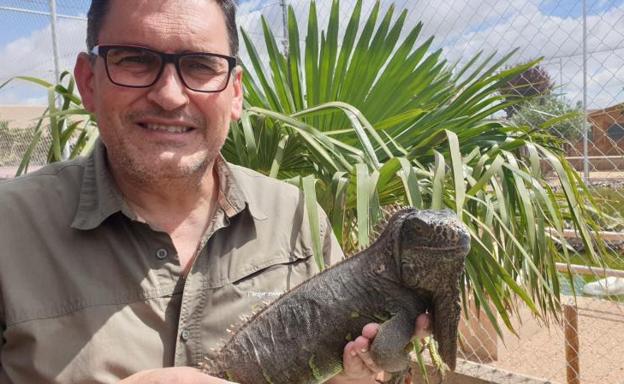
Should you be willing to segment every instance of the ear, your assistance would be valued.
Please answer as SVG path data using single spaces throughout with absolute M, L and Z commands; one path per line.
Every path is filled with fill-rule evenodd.
M 93 67 L 95 63 L 92 57 L 86 53 L 83 52 L 78 55 L 74 69 L 74 77 L 85 108 L 90 112 L 94 113 L 94 94 L 95 96 L 94 86 L 95 76 Z
M 237 66 L 234 70 L 232 77 L 233 85 L 233 95 L 231 111 L 231 116 L 230 116 L 232 120 L 237 120 L 241 117 L 243 105 L 243 94 L 242 77 L 243 75 L 241 66 Z

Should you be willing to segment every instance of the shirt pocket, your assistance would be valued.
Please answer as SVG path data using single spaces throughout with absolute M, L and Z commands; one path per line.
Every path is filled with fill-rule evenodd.
M 269 257 L 243 270 L 233 274 L 230 278 L 233 287 L 238 291 L 240 295 L 248 298 L 252 301 L 272 301 L 303 282 L 318 273 L 319 269 L 311 253 L 299 250 L 295 250 L 287 254 L 278 254 L 273 257 Z
M 227 274 L 223 284 L 217 284 L 208 290 L 206 305 L 200 317 L 202 330 L 204 334 L 202 341 L 204 351 L 209 356 L 213 353 L 213 349 L 229 338 L 226 329 L 236 330 L 240 329 L 250 316 L 258 312 L 277 299 L 284 293 L 315 275 L 319 271 L 311 254 L 292 250 L 289 254 L 281 253 L 271 255 L 262 259 L 253 255 L 246 255 L 248 260 L 255 260 L 254 264 L 240 264 L 244 269 L 230 269 L 231 273 Z

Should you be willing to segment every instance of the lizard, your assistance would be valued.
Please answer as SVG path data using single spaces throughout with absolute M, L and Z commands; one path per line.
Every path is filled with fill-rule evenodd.
M 205 373 L 243 384 L 269 383 L 274 384 L 312 384 L 321 383 L 341 372 L 343 348 L 353 335 L 358 335 L 366 324 L 372 322 L 382 323 L 370 349 L 373 361 L 386 372 L 392 373 L 392 382 L 399 382 L 407 373 L 410 361 L 408 354 L 416 317 L 428 310 L 432 315 L 433 337 L 437 342 L 441 358 L 451 371 L 455 367 L 457 344 L 457 329 L 461 311 L 459 285 L 470 246 L 470 233 L 454 212 L 447 210 L 436 211 L 407 208 L 394 213 L 376 241 L 366 249 L 330 267 L 287 292 L 249 319 L 217 352 L 213 358 L 205 358 L 201 368 Z

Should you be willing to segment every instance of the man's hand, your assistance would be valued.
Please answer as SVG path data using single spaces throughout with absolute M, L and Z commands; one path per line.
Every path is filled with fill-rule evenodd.
M 231 382 L 204 374 L 200 370 L 189 367 L 171 367 L 169 368 L 164 368 L 142 371 L 132 375 L 121 381 L 117 384 L 232 384 Z
M 376 366 L 369 354 L 370 347 L 379 329 L 379 324 L 371 323 L 365 326 L 362 331 L 362 335 L 350 342 L 345 347 L 343 357 L 344 371 L 327 382 L 331 384 L 363 383 L 376 383 L 376 379 L 384 381 L 384 373 L 380 367 Z M 423 314 L 418 317 L 416 322 L 414 336 L 421 340 L 430 334 L 430 326 L 431 320 L 429 314 Z

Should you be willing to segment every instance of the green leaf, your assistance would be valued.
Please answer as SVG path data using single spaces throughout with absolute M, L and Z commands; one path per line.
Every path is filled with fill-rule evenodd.
M 52 139 L 52 153 L 51 162 L 62 160 L 61 149 L 61 137 L 62 123 L 57 120 L 56 95 L 53 88 L 48 89 L 48 102 L 49 118 L 50 124 L 49 122 L 50 131 Z
M 285 148 L 289 138 L 289 136 L 285 134 L 280 141 L 272 163 L 271 168 L 269 175 L 271 177 L 277 178 L 279 173 L 280 168 L 284 157 Z
M 300 64 L 301 56 L 298 24 L 295 15 L 293 7 L 289 4 L 288 9 L 288 55 L 287 59 L 288 63 L 288 82 L 294 103 L 295 110 L 299 110 L 305 108 L 306 104 L 305 103 L 301 81 L 302 76 L 300 69 Z
M 314 106 L 319 104 L 320 100 L 319 84 L 318 80 L 319 76 L 319 57 L 318 48 L 319 44 L 318 37 L 318 25 L 316 7 L 315 1 L 311 1 L 308 19 L 308 26 L 306 39 L 305 64 L 306 97 L 308 106 Z
M 369 245 L 369 229 L 371 225 L 370 214 L 370 200 L 371 182 L 368 169 L 366 165 L 361 163 L 356 164 L 357 180 L 357 225 L 358 231 L 357 236 L 359 247 L 365 247 Z
M 448 138 L 450 155 L 454 181 L 455 197 L 456 211 L 460 218 L 462 217 L 464 201 L 465 199 L 465 188 L 463 167 L 462 156 L 461 157 L 460 147 L 457 135 L 453 132 L 447 130 L 446 132 Z
M 435 210 L 439 210 L 443 208 L 443 201 L 444 181 L 446 176 L 445 167 L 446 166 L 445 161 L 443 155 L 436 151 L 434 151 L 435 158 L 434 173 L 432 194 L 432 198 L 431 209 Z
M 321 244 L 320 229 L 320 224 L 315 187 L 316 180 L 314 176 L 310 175 L 302 178 L 302 183 L 306 208 L 308 214 L 308 218 L 311 230 L 313 253 L 316 263 L 320 270 L 323 270 L 325 266 Z
M 345 172 L 337 172 L 332 176 L 331 191 L 334 198 L 331 213 L 331 220 L 334 233 L 339 241 L 343 243 L 343 230 L 345 218 L 346 205 L 349 180 Z
M 398 158 L 401 164 L 401 171 L 399 171 L 399 176 L 402 180 L 405 191 L 405 193 L 409 206 L 419 208 L 423 208 L 423 203 L 422 196 L 416 173 L 414 169 L 408 160 L 403 157 Z

